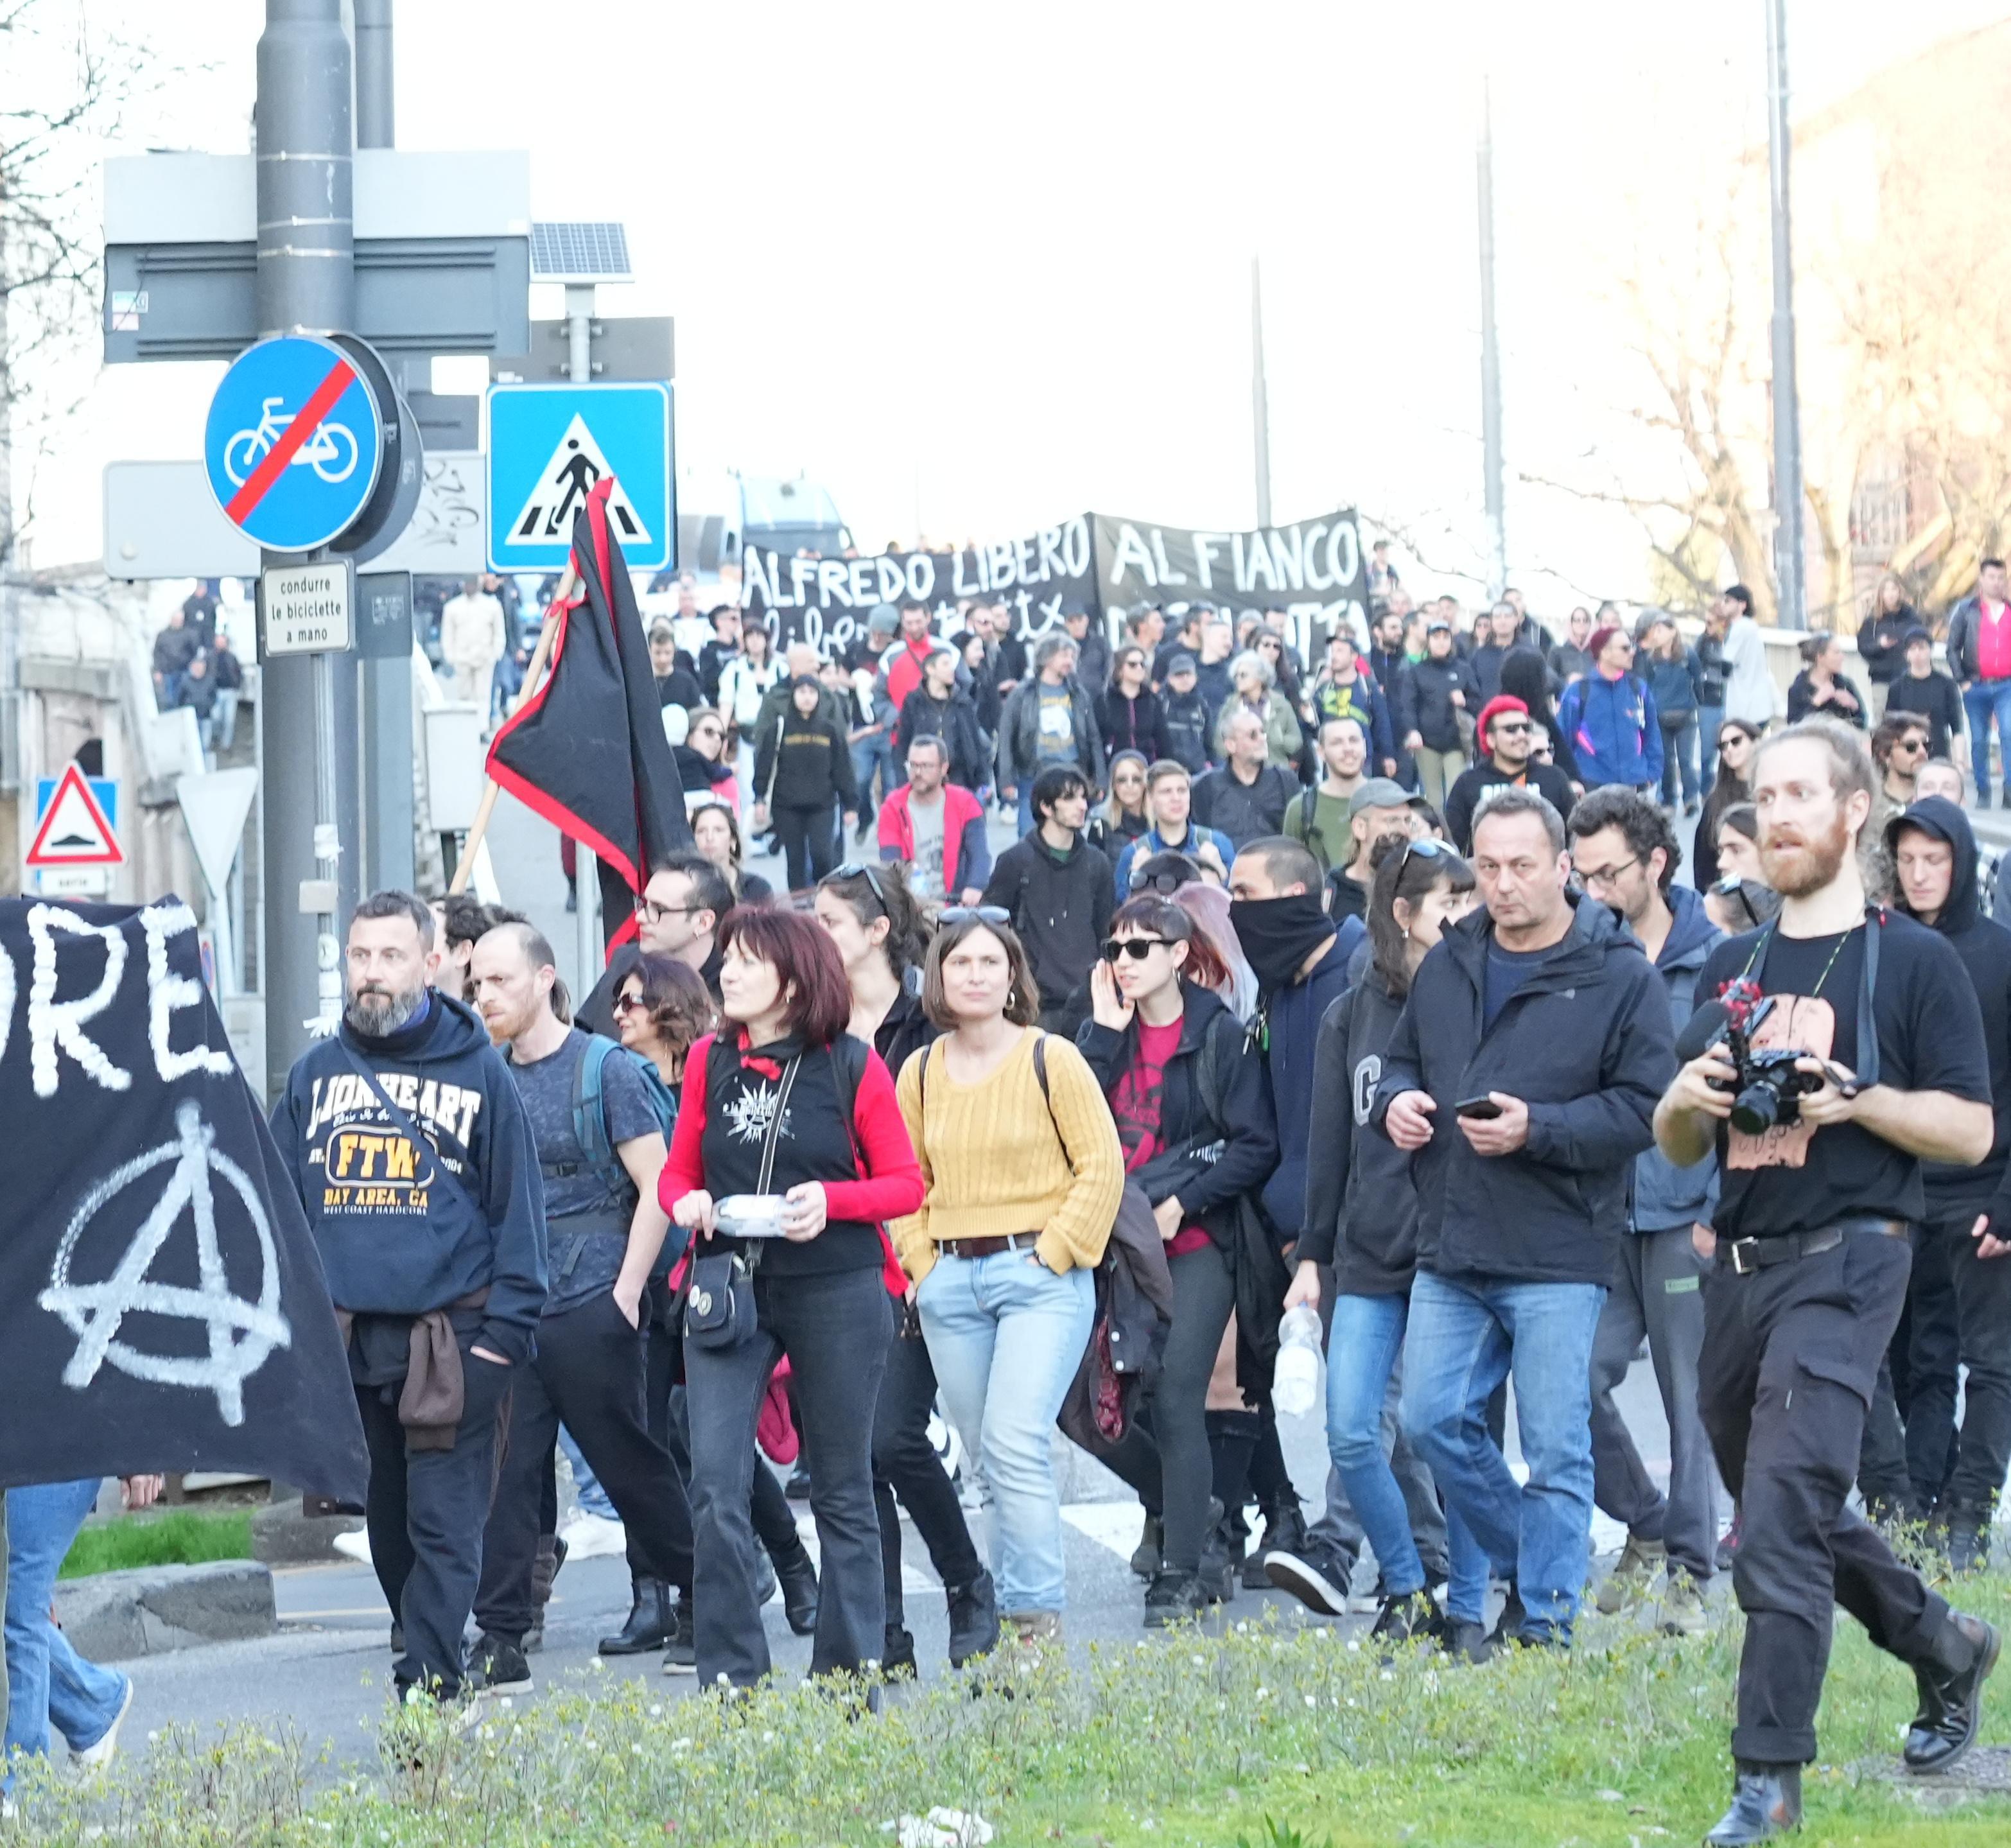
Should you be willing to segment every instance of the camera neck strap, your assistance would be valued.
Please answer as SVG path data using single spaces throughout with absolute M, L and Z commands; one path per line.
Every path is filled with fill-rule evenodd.
M 1867 903 L 1864 918 L 1865 942 L 1856 1017 L 1856 1051 L 1858 1067 L 1853 1082 L 1856 1090 L 1867 1089 L 1880 1081 L 1880 1056 L 1874 1005 L 1883 924 L 1882 908 Z M 1764 992 L 1766 960 L 1778 930 L 1778 917 L 1765 928 L 1744 971 Z M 1832 967 L 1849 934 L 1845 931 L 1831 960 Z M 1818 994 L 1828 972 L 1827 967 L 1815 986 Z

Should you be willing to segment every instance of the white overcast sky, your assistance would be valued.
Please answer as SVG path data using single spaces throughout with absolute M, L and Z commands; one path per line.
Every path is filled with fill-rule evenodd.
M 1492 71 L 1511 575 L 1553 605 L 1568 589 L 1644 595 L 1644 550 L 1632 524 L 1512 482 L 1516 469 L 1557 475 L 1612 438 L 1620 361 L 1603 294 L 1616 253 L 1655 237 L 1660 207 L 1764 140 L 1764 0 L 1550 0 L 1511 5 L 1017 0 L 984 5 L 641 0 L 398 0 L 397 139 L 408 148 L 529 148 L 536 215 L 625 220 L 638 280 L 603 298 L 609 311 L 676 316 L 680 470 L 808 474 L 829 486 L 864 548 L 913 536 L 1004 537 L 1088 508 L 1220 529 L 1251 521 L 1249 259 L 1262 259 L 1276 515 L 1295 518 L 1351 503 L 1455 535 L 1437 550 L 1468 563 L 1482 543 L 1474 148 L 1482 65 Z M 152 365 L 105 370 L 37 482 L 37 564 L 98 555 L 101 468 L 115 457 L 194 457 L 215 366 Z M 262 7 L 256 0 L 94 0 L 91 23 L 144 40 L 177 74 L 112 147 L 245 150 Z M 1835 101 L 1885 63 L 2011 11 L 2003 0 L 1791 0 L 1792 68 L 1798 112 Z

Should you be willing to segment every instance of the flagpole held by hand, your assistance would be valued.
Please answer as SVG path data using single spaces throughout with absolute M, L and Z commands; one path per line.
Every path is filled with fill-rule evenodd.
M 511 709 L 513 714 L 530 697 L 545 667 L 558 625 L 554 611 L 576 594 L 582 586 L 575 565 L 569 561 L 550 604 L 518 696 Z M 492 777 L 486 780 L 485 789 L 448 890 L 450 895 L 464 892 L 472 878 L 476 852 L 486 835 L 500 789 Z

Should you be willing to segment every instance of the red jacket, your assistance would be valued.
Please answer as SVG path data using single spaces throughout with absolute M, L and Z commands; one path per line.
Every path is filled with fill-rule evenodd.
M 918 643 L 909 640 L 888 651 L 884 668 L 889 696 L 897 713 L 909 695 L 920 682 L 923 666 L 933 653 L 941 651 L 944 646 L 931 635 Z
M 943 888 L 952 903 L 959 888 L 959 871 L 964 830 L 973 818 L 982 822 L 984 808 L 975 795 L 959 785 L 945 783 L 941 789 L 945 804 Z M 909 807 L 910 788 L 904 783 L 888 796 L 881 810 L 877 825 L 877 841 L 881 849 L 895 849 L 904 864 L 912 865 L 914 856 L 914 832 Z

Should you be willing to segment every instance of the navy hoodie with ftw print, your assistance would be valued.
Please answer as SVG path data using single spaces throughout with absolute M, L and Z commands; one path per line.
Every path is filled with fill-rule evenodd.
M 544 1209 L 536 1152 L 514 1077 L 471 1009 L 432 990 L 420 1016 L 381 1039 L 357 1034 L 345 1020 L 336 1040 L 318 1041 L 294 1065 L 271 1116 L 272 1128 L 308 1214 L 333 1301 L 340 1309 L 361 1315 L 420 1316 L 486 1288 L 478 1340 L 513 1362 L 529 1358 L 546 1291 Z M 358 1057 L 425 1141 L 415 1148 L 351 1061 Z

